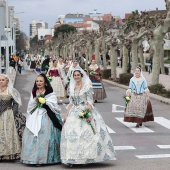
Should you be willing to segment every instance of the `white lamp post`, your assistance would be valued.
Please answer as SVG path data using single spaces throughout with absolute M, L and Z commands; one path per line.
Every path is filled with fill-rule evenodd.
M 9 72 L 9 25 L 8 21 L 9 23 L 8 9 L 8 0 L 6 0 L 6 38 L 7 36 L 6 45 L 6 74 L 10 73 Z
M 5 25 L 4 27 L 5 23 L 5 1 L 4 0 L 0 0 L 0 17 L 1 15 L 0 24 L 0 75 L 2 72 L 2 60 L 1 56 L 2 58 L 1 49 L 1 38 L 3 34 L 4 36 L 4 29 Z

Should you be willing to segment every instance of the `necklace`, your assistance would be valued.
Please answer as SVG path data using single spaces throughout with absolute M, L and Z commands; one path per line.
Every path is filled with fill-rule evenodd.
M 76 87 L 78 87 L 82 86 L 82 84 L 80 85 L 76 85 Z
M 43 92 L 46 90 L 44 88 L 41 92 L 38 88 L 38 92 L 40 95 L 44 93 Z
M 4 94 L 5 94 L 6 89 L 7 91 L 7 86 L 5 89 L 1 89 L 1 93 Z
M 1 89 L 1 92 L 4 92 L 7 88 L 3 89 Z

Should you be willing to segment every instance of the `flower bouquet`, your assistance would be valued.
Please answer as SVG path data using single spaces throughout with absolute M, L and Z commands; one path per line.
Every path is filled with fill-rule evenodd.
M 70 83 L 70 77 L 67 77 L 67 79 Z
M 50 83 L 52 81 L 52 77 L 50 76 L 47 77 L 47 78 Z
M 85 108 L 79 116 L 79 118 L 86 121 L 85 119 L 89 118 L 91 115 L 90 110 L 86 108 L 86 110 Z M 95 130 L 91 123 L 92 122 L 87 123 L 90 125 L 92 129 L 94 134 L 96 134 Z
M 45 69 L 49 69 L 49 66 L 47 65 L 46 64 Z
M 127 105 L 131 99 L 131 98 L 127 96 L 123 96 L 123 97 L 125 101 L 125 105 L 127 106 Z
M 42 108 L 42 107 L 45 103 L 46 102 L 44 96 L 45 95 L 40 95 L 39 97 L 38 95 L 36 102 L 37 100 L 37 104 L 36 107 L 29 113 L 31 114 L 38 108 Z
M 93 76 L 97 73 L 94 71 L 90 71 L 90 75 Z

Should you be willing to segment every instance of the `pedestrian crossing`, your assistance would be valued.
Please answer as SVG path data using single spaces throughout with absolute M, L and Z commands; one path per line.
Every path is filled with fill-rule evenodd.
M 135 123 L 125 122 L 124 123 L 124 118 L 122 117 L 115 117 L 115 121 L 116 120 L 124 126 L 129 129 L 133 132 L 138 133 L 156 133 L 155 128 L 158 125 L 160 125 L 160 127 L 163 127 L 170 130 L 170 120 L 167 119 L 163 117 L 157 117 L 153 118 L 155 119 L 155 121 L 151 123 L 155 125 L 152 125 L 152 126 L 154 129 L 154 130 L 143 125 L 141 126 L 142 127 L 136 128 L 136 124 Z M 111 133 L 119 133 L 119 132 L 115 130 L 110 127 L 107 126 L 108 132 Z
M 156 117 L 155 116 L 154 121 L 159 124 L 168 129 L 170 129 L 170 120 L 167 119 L 163 117 Z
M 115 121 L 116 120 L 120 123 L 122 124 L 127 128 L 136 133 L 157 133 L 154 130 L 147 127 L 143 125 L 139 128 L 136 128 L 135 125 L 137 124 L 129 122 L 124 122 L 124 117 L 115 117 Z M 165 128 L 170 130 L 170 120 L 167 119 L 163 117 L 154 117 L 154 123 L 153 121 L 154 125 L 156 122 L 156 125 L 154 126 L 160 125 Z M 115 113 L 120 113 L 124 112 L 124 108 L 126 107 L 119 105 L 113 104 L 112 107 L 112 111 L 113 113 L 117 112 Z M 116 131 L 110 127 L 106 125 L 107 127 L 107 129 L 110 134 L 113 134 L 120 133 Z M 67 104 L 63 103 L 62 104 L 66 109 Z
M 125 118 L 116 118 L 116 119 L 127 127 L 134 131 L 134 132 L 139 133 L 149 133 L 154 132 L 154 131 L 144 126 L 140 127 L 141 128 L 136 128 L 134 123 L 126 122 L 125 123 L 123 119 Z
M 170 158 L 170 154 L 169 153 L 167 154 L 168 153 L 162 154 L 163 153 L 159 154 L 147 154 L 149 155 L 145 154 L 138 155 L 134 154 L 137 152 L 137 154 L 140 149 L 140 147 L 128 146 L 114 146 L 114 150 L 118 153 L 118 156 L 120 152 L 131 151 L 130 153 L 136 157 L 138 159 L 155 159 L 166 158 Z M 163 149 L 170 149 L 170 145 L 157 145 L 158 149 L 156 148 L 155 147 L 156 151 L 157 153 L 158 151 L 161 152 L 162 150 Z M 170 150 L 167 150 L 169 151 L 170 151 Z
M 170 154 L 156 154 L 152 155 L 136 155 L 137 158 L 142 159 L 149 159 L 162 158 L 170 158 Z

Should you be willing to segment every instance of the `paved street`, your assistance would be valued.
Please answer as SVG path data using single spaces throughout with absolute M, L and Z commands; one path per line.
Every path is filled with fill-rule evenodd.
M 105 84 L 105 86 L 108 98 L 101 102 L 96 103 L 95 105 L 98 109 L 102 115 L 107 125 L 114 144 L 117 155 L 117 160 L 97 164 L 82 166 L 74 166 L 71 169 L 86 169 L 123 170 L 169 170 L 170 168 L 170 106 L 154 100 L 151 101 L 152 103 L 155 118 L 155 122 L 151 122 L 145 123 L 143 127 L 139 129 L 135 128 L 135 124 L 127 123 L 122 122 L 124 112 L 112 112 L 112 104 L 116 104 L 124 107 L 124 101 L 122 97 L 125 92 L 126 91 L 108 84 Z M 30 96 L 31 90 L 33 86 L 35 78 L 38 75 L 32 71 L 24 71 L 21 75 L 17 75 L 15 87 L 21 94 L 23 104 L 21 108 L 20 108 L 23 113 L 26 113 L 27 104 Z M 24 165 L 19 162 L 0 162 L 0 170 L 17 170 L 42 169 L 46 170 L 51 169 L 69 169 L 69 168 L 63 165 L 56 165 L 37 167 Z M 65 106 L 68 102 L 68 99 L 63 101 L 59 103 L 62 109 L 62 117 L 65 112 Z

